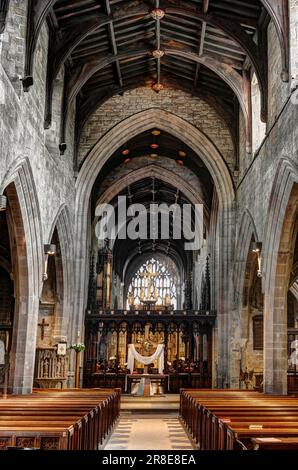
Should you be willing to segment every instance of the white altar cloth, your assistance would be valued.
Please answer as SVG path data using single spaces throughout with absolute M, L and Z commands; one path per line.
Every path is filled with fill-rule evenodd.
M 164 344 L 159 344 L 155 352 L 150 356 L 143 356 L 136 351 L 134 344 L 130 344 L 128 348 L 128 353 L 127 368 L 132 375 L 134 368 L 134 360 L 136 360 L 144 365 L 148 365 L 152 363 L 158 358 L 158 366 L 159 374 L 163 374 L 164 368 Z

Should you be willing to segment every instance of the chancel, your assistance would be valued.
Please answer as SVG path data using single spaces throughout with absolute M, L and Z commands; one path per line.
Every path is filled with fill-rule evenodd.
M 298 104 L 298 0 L 132 0 L 0 0 L 0 449 L 26 448 L 48 450 L 120 450 L 143 449 L 170 450 L 199 450 L 298 449 Z

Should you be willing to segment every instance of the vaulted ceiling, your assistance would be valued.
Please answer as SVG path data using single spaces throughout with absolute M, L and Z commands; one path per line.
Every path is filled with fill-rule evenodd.
M 134 0 L 30 0 L 29 5 L 25 75 L 23 81 L 24 89 L 28 90 L 33 83 L 33 56 L 42 23 L 47 20 L 50 33 L 50 45 L 49 49 L 45 127 L 51 124 L 51 104 L 54 81 L 62 65 L 66 65 L 64 107 L 61 137 L 61 151 L 65 146 L 65 124 L 70 104 L 77 100 L 77 136 L 88 117 L 103 101 L 114 94 L 120 94 L 131 88 L 142 85 L 154 87 L 173 87 L 186 90 L 205 99 L 217 109 L 230 125 L 231 131 L 235 131 L 235 119 L 238 105 L 242 108 L 249 129 L 249 107 L 246 93 L 249 68 L 256 72 L 262 94 L 262 118 L 266 119 L 267 90 L 266 57 L 266 29 L 271 16 L 277 29 L 282 53 L 283 78 L 287 80 L 288 64 L 288 31 L 287 0 L 249 0 L 190 0 L 186 1 L 172 0 Z
M 118 221 L 119 200 L 117 196 L 126 196 L 127 206 L 134 204 L 141 204 L 149 211 L 151 204 L 165 204 L 169 206 L 176 204 L 180 206 L 191 203 L 183 190 L 193 187 L 198 202 L 204 203 L 204 219 L 206 230 L 208 229 L 214 186 L 212 178 L 204 163 L 197 154 L 180 140 L 164 131 L 160 131 L 155 128 L 144 132 L 127 142 L 125 146 L 121 146 L 109 159 L 102 169 L 93 187 L 91 202 L 91 214 L 95 214 L 95 206 L 104 201 L 113 205 L 115 209 L 115 217 Z M 179 265 L 183 265 L 186 271 L 191 259 L 191 253 L 185 251 L 184 246 L 186 240 L 183 236 L 180 240 L 173 238 L 172 220 L 170 217 L 170 230 L 168 239 L 163 239 L 159 230 L 156 237 L 152 238 L 150 219 L 148 215 L 147 232 L 147 239 L 134 240 L 117 238 L 114 247 L 114 265 L 117 272 L 122 275 L 125 264 L 146 254 L 155 253 L 160 253 L 170 257 Z M 123 187 L 120 179 L 132 174 L 138 169 L 142 169 L 142 178 L 132 180 Z M 172 179 L 168 183 L 164 178 L 164 167 L 162 162 L 165 158 L 172 166 Z M 184 184 L 180 187 L 181 180 L 175 179 L 175 170 L 179 176 L 183 167 L 189 168 L 182 178 Z M 192 186 L 190 173 L 196 175 L 200 183 L 200 187 Z M 116 194 L 109 200 L 102 196 L 110 189 L 112 185 L 114 189 L 109 194 Z M 146 176 L 146 167 L 152 170 L 151 176 Z M 129 223 L 131 219 L 128 217 L 125 223 Z M 146 164 L 144 161 L 144 155 L 148 160 Z M 114 171 L 118 166 L 118 172 Z M 108 177 L 108 182 L 104 180 Z
M 97 199 L 102 187 L 102 184 L 107 176 L 114 173 L 115 168 L 121 165 L 127 165 L 128 169 L 131 167 L 133 160 L 139 157 L 147 156 L 150 163 L 153 164 L 159 156 L 162 158 L 168 158 L 175 161 L 179 170 L 179 165 L 188 167 L 200 180 L 204 189 L 205 196 L 204 201 L 207 206 L 211 208 L 213 189 L 213 179 L 200 157 L 190 148 L 179 139 L 171 135 L 164 131 L 160 131 L 154 128 L 144 132 L 127 142 L 125 146 L 121 146 L 108 160 L 101 170 L 93 187 L 92 196 L 92 203 L 96 204 Z

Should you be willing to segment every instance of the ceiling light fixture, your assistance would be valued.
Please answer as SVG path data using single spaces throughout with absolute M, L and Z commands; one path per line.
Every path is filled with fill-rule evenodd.
M 127 156 L 125 155 L 129 155 L 130 151 L 129 149 L 125 149 L 122 151 L 122 155 Z
M 255 241 L 251 243 L 251 251 L 254 253 L 260 253 L 262 248 L 262 244 L 261 242 L 257 242 Z
M 152 133 L 152 135 L 157 136 L 158 136 L 162 133 L 161 132 L 160 130 L 153 130 Z
M 164 88 L 162 84 L 160 83 L 155 83 L 152 87 L 153 90 L 157 93 L 158 93 Z
M 159 148 L 159 145 L 155 143 L 152 143 L 150 146 L 151 148 L 155 150 Z
M 56 253 L 56 245 L 54 244 L 48 244 L 44 245 L 44 251 L 45 255 L 54 256 Z
M 159 49 L 155 49 L 157 50 L 152 51 L 152 55 L 155 59 L 159 59 L 163 57 L 165 53 L 163 53 L 165 52 Z
M 179 156 L 183 158 L 187 156 L 185 155 L 187 155 L 185 151 L 180 150 L 178 153 Z
M 159 8 L 155 8 L 151 11 L 151 15 L 154 20 L 157 21 L 161 20 L 165 15 L 165 11 Z

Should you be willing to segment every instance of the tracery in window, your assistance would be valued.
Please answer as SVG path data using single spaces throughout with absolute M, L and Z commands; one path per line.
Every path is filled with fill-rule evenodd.
M 140 267 L 133 277 L 128 289 L 127 302 L 127 308 L 141 308 L 146 305 L 155 306 L 162 306 L 174 309 L 177 309 L 177 280 L 176 276 L 172 274 L 169 268 L 162 262 L 154 258 L 150 258 Z

